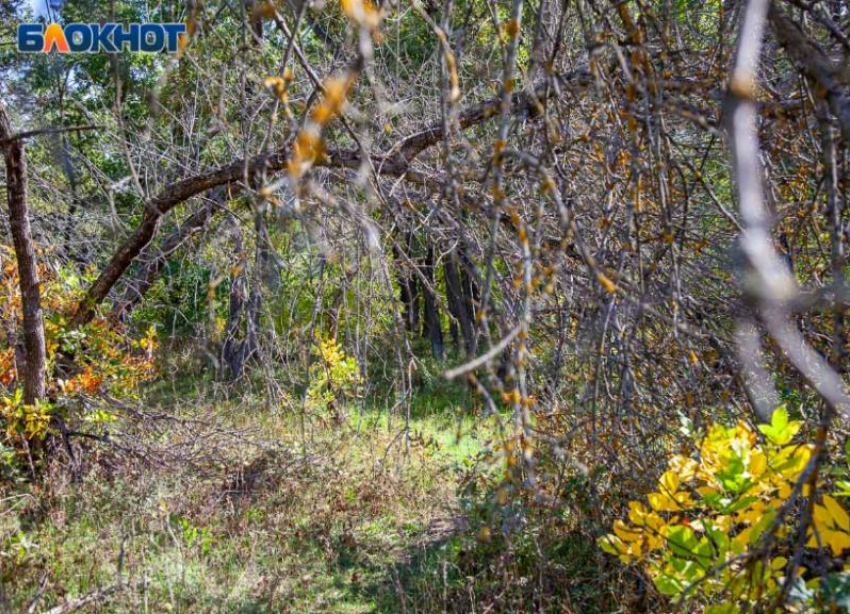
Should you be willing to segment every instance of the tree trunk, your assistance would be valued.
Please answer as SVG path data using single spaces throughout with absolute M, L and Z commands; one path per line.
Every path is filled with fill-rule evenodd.
M 238 263 L 232 268 L 228 315 L 225 331 L 225 337 L 222 349 L 222 355 L 223 361 L 227 366 L 232 378 L 236 379 L 241 375 L 244 359 L 242 352 L 243 345 L 240 339 L 240 333 L 243 313 L 245 309 L 246 295 L 246 261 L 242 239 L 242 234 L 238 220 L 230 214 L 229 220 L 233 229 L 234 249 L 239 258 Z
M 405 326 L 408 332 L 417 333 L 419 329 L 419 317 L 420 313 L 419 302 L 420 295 L 418 279 L 409 269 L 409 262 L 414 260 L 412 253 L 413 234 L 408 232 L 403 248 L 397 244 L 393 245 L 398 282 L 400 290 L 400 299 L 402 303 Z
M 477 318 L 477 311 L 476 307 L 480 299 L 478 286 L 473 275 L 474 273 L 472 265 L 464 254 L 458 254 L 458 267 L 461 283 L 461 290 L 462 304 L 466 314 L 466 320 L 469 324 L 468 329 L 464 336 L 466 340 L 468 352 L 469 356 L 475 356 L 478 351 L 478 342 L 479 330 Z
M 408 282 L 410 298 L 410 311 L 407 318 L 409 329 L 414 333 L 418 333 L 420 329 L 420 308 L 421 284 L 419 279 L 413 271 L 408 276 Z M 420 266 L 420 260 L 413 255 L 413 241 L 414 237 L 412 233 L 408 233 L 407 240 L 407 253 L 409 258 L 413 261 L 416 266 Z
M 236 272 L 232 277 L 229 312 L 226 330 L 226 337 L 222 352 L 232 378 L 237 379 L 241 377 L 246 363 L 259 352 L 259 337 L 263 295 L 264 279 L 271 264 L 272 249 L 266 225 L 265 214 L 257 210 L 255 219 L 256 241 L 255 261 L 250 292 L 248 290 L 247 260 L 244 255 L 240 229 L 236 218 L 232 219 L 236 232 L 236 249 L 242 255 Z M 241 335 L 243 317 L 245 322 L 244 335 Z
M 457 252 L 452 250 L 445 261 L 444 266 L 447 300 L 450 310 L 459 323 L 460 333 L 463 338 L 464 350 L 467 356 L 475 356 L 477 344 L 473 300 L 474 285 L 466 274 L 461 269 Z
M 443 263 L 443 274 L 445 283 L 446 303 L 450 317 L 449 328 L 449 335 L 454 346 L 457 352 L 460 353 L 461 349 L 459 326 L 458 324 L 461 318 L 461 310 L 459 296 L 459 284 L 457 277 L 456 269 L 450 259 L 446 259 Z
M 64 244 L 64 250 L 67 258 L 81 266 L 85 265 L 85 259 L 76 239 L 76 226 L 79 206 L 81 202 L 79 197 L 77 176 L 71 156 L 70 142 L 67 134 L 62 134 L 60 138 L 61 158 L 62 167 L 68 181 L 71 192 L 71 198 L 69 199 L 67 217 L 63 228 Z
M 244 361 L 251 359 L 259 350 L 259 338 L 263 296 L 264 281 L 267 277 L 268 269 L 271 262 L 271 244 L 266 223 L 265 213 L 261 210 L 257 210 L 255 218 L 256 244 L 255 259 L 255 268 L 253 276 L 253 282 L 249 297 L 246 321 L 246 333 L 242 352 Z
M 423 285 L 423 337 L 430 339 L 432 355 L 441 361 L 444 356 L 443 336 L 440 323 L 439 310 L 436 295 L 430 288 L 435 288 L 434 261 L 434 252 L 433 247 L 429 246 L 426 252 L 423 269 L 423 274 L 428 282 L 428 286 Z
M 23 371 L 24 393 L 24 403 L 33 404 L 45 396 L 46 350 L 37 263 L 28 213 L 26 160 L 22 140 L 15 138 L 5 106 L 0 101 L 0 142 L 3 146 L 6 168 L 7 198 L 11 231 L 17 261 L 23 313 L 23 330 L 26 359 Z

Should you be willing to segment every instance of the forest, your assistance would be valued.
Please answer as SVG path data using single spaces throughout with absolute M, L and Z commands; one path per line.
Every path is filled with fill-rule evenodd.
M 0 554 L 0 614 L 685 614 L 850 613 L 850 11 L 847 0 L 0 0 Z

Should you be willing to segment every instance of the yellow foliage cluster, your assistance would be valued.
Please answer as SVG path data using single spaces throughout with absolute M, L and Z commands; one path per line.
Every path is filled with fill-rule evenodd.
M 325 149 L 321 134 L 324 128 L 332 119 L 341 113 L 349 92 L 354 85 L 355 75 L 351 73 L 343 76 L 338 76 L 327 79 L 323 86 L 323 96 L 319 104 L 311 115 L 310 120 L 298 134 L 293 145 L 293 154 L 288 163 L 288 169 L 290 176 L 294 179 L 299 179 L 317 162 L 322 160 L 325 154 Z
M 382 17 L 379 8 L 369 0 L 340 0 L 340 6 L 347 17 L 356 25 L 374 32 L 379 26 Z
M 14 441 L 22 435 L 29 440 L 42 437 L 47 431 L 50 420 L 50 407 L 45 403 L 38 403 L 34 406 L 23 404 L 22 389 L 18 388 L 13 395 L 0 396 L 0 416 L 3 420 L 5 438 L 10 441 Z
M 310 369 L 310 382 L 307 395 L 308 404 L 314 409 L 325 409 L 332 405 L 336 400 L 348 400 L 357 396 L 363 383 L 363 379 L 355 359 L 347 354 L 334 338 L 317 336 L 316 343 L 318 359 Z
M 808 484 L 798 484 L 812 457 L 814 445 L 790 443 L 800 429 L 800 422 L 789 421 L 786 409 L 780 408 L 773 413 L 771 424 L 759 426 L 763 439 L 745 422 L 729 427 L 719 424 L 712 425 L 699 446 L 698 459 L 677 455 L 669 460 L 667 470 L 659 477 L 657 490 L 647 495 L 647 503 L 629 502 L 628 522 L 616 520 L 612 532 L 598 540 L 602 549 L 628 563 L 638 562 L 642 564 L 660 592 L 676 599 L 683 599 L 691 591 L 711 604 L 706 612 L 736 613 L 743 604 L 768 603 L 782 587 L 789 566 L 787 558 L 779 553 L 772 558 L 748 556 L 768 533 L 780 543 L 791 536 L 797 509 L 788 501 L 796 491 L 810 496 Z M 826 548 L 837 557 L 850 547 L 850 517 L 834 497 L 824 495 L 814 504 L 813 521 L 808 528 L 806 548 Z M 805 568 L 798 568 L 795 573 L 801 577 Z

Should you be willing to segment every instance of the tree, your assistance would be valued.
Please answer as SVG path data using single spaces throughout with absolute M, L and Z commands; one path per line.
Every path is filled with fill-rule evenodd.
M 23 343 L 25 350 L 25 364 L 18 366 L 19 372 L 23 373 L 24 389 L 24 402 L 32 406 L 45 398 L 46 348 L 37 257 L 30 224 L 27 196 L 28 185 L 26 159 L 23 138 L 13 131 L 10 118 L 4 104 L 0 100 L 0 145 L 3 149 L 6 169 L 6 189 L 10 226 L 17 262 L 23 314 Z M 9 340 L 11 346 L 17 345 L 14 341 Z

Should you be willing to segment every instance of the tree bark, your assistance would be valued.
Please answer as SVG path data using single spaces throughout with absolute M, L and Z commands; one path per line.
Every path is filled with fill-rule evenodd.
M 75 240 L 78 211 L 81 201 L 79 196 L 77 174 L 72 160 L 70 142 L 67 134 L 61 134 L 60 138 L 61 158 L 62 166 L 71 190 L 71 197 L 69 201 L 67 216 L 63 230 L 65 255 L 71 260 L 83 267 L 85 260 Z
M 242 233 L 237 219 L 231 213 L 229 220 L 232 228 L 234 243 L 234 251 L 239 255 L 239 262 L 232 268 L 228 315 L 225 331 L 225 337 L 222 349 L 223 362 L 227 367 L 232 378 L 236 379 L 241 375 L 244 362 L 243 349 L 244 345 L 240 338 L 242 323 L 246 300 L 246 289 L 247 261 L 242 240 Z
M 467 346 L 468 356 L 476 356 L 478 352 L 478 340 L 479 330 L 476 315 L 477 311 L 476 307 L 479 301 L 479 290 L 474 277 L 474 272 L 472 264 L 468 260 L 465 253 L 459 251 L 458 256 L 458 270 L 460 275 L 462 304 L 466 315 L 465 321 L 468 321 L 468 329 L 464 334 Z
M 409 262 L 414 261 L 412 250 L 413 237 L 411 233 L 407 233 L 403 247 L 397 244 L 393 245 L 396 272 L 400 293 L 400 299 L 402 303 L 405 326 L 408 332 L 415 333 L 419 332 L 420 299 L 419 285 L 416 275 L 409 270 Z
M 456 251 L 452 250 L 444 262 L 444 272 L 446 284 L 447 303 L 452 314 L 458 321 L 463 342 L 464 350 L 467 356 L 472 356 L 476 355 L 477 338 L 472 294 L 473 290 L 469 277 L 463 271 Z
M 242 348 L 243 361 L 247 361 L 254 357 L 259 351 L 259 339 L 263 297 L 263 290 L 271 261 L 271 243 L 268 232 L 265 214 L 262 210 L 258 210 L 255 215 L 256 244 L 255 251 L 255 266 L 253 274 L 253 281 L 249 297 L 246 319 L 246 334 Z
M 408 276 L 408 289 L 410 296 L 410 310 L 407 316 L 408 325 L 412 333 L 418 334 L 421 328 L 420 321 L 420 311 L 421 282 L 415 273 L 411 272 Z M 414 237 L 413 233 L 408 233 L 406 247 L 408 256 L 416 267 L 420 266 L 421 260 L 413 254 L 414 248 Z
M 423 269 L 423 274 L 428 282 L 428 287 L 423 283 L 423 337 L 430 339 L 432 355 L 439 360 L 444 359 L 444 345 L 439 313 L 439 308 L 436 296 L 430 289 L 435 287 L 434 261 L 434 251 L 432 246 L 428 246 L 425 257 Z
M 23 369 L 24 399 L 25 404 L 33 404 L 45 396 L 46 359 L 46 349 L 37 262 L 29 219 L 27 196 L 27 168 L 23 142 L 13 133 L 9 116 L 4 105 L 0 100 L 0 142 L 3 146 L 6 169 L 7 197 L 10 225 L 18 267 L 19 282 L 22 300 L 24 345 L 27 358 Z
M 250 279 L 250 292 L 248 288 L 249 277 L 247 270 L 247 262 L 241 237 L 241 230 L 235 217 L 230 217 L 234 227 L 236 248 L 240 255 L 240 262 L 232 277 L 228 320 L 226 328 L 226 336 L 222 351 L 223 357 L 233 379 L 238 379 L 242 376 L 246 363 L 256 356 L 260 349 L 260 329 L 265 281 L 269 276 L 269 269 L 272 265 L 272 247 L 267 228 L 265 214 L 262 210 L 257 210 L 255 216 L 256 245 L 253 270 Z M 244 335 L 240 334 L 243 329 L 242 321 L 244 320 Z

